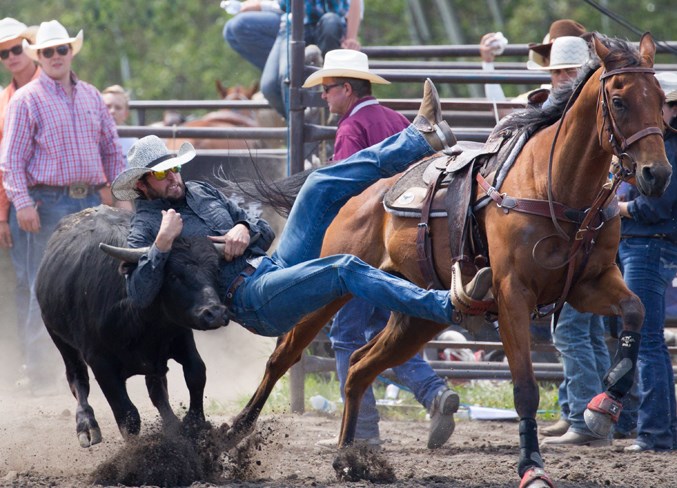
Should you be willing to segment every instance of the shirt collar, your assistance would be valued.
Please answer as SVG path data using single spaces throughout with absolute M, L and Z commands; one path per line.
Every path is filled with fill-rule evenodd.
M 356 107 L 366 102 L 370 102 L 378 104 L 378 102 L 374 96 L 369 95 L 357 100 L 353 105 L 351 105 L 344 115 L 340 119 L 339 123 L 351 116 Z

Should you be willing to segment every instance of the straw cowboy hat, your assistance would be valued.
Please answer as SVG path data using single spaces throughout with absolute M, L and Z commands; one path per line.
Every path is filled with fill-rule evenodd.
M 579 37 L 566 36 L 557 38 L 552 44 L 549 65 L 545 66 L 540 65 L 531 61 L 527 61 L 527 69 L 532 70 L 555 70 L 581 67 L 589 58 L 589 46 L 586 40 Z
M 324 61 L 323 68 L 313 73 L 308 77 L 303 85 L 304 89 L 322 84 L 323 78 L 353 78 L 367 80 L 373 83 L 380 84 L 390 84 L 390 82 L 379 76 L 369 71 L 368 59 L 366 54 L 355 50 L 345 49 L 337 49 L 326 53 Z
M 24 43 L 24 48 L 28 56 L 33 60 L 38 61 L 38 50 L 61 45 L 70 44 L 72 47 L 73 56 L 77 55 L 82 46 L 83 40 L 83 32 L 81 29 L 76 37 L 70 37 L 66 29 L 56 19 L 48 22 L 42 22 L 37 32 L 36 38 L 33 44 Z
M 529 44 L 529 60 L 541 66 L 547 66 L 553 41 L 559 37 L 571 36 L 576 37 L 580 37 L 587 34 L 585 27 L 576 21 L 569 19 L 563 19 L 555 21 L 551 25 L 549 31 L 544 38 L 541 44 Z
M 655 75 L 655 76 L 664 92 L 666 97 L 666 102 L 677 102 L 677 72 L 663 72 Z
M 37 26 L 31 26 L 29 27 L 13 18 L 7 17 L 0 20 L 0 44 L 12 40 L 19 38 L 25 39 L 33 44 L 35 38 L 38 28 Z
M 131 147 L 127 155 L 128 167 L 116 177 L 111 186 L 112 193 L 119 200 L 135 200 L 139 195 L 135 188 L 138 180 L 144 175 L 153 171 L 162 171 L 185 164 L 195 158 L 196 152 L 192 144 L 184 141 L 176 155 L 170 153 L 165 143 L 154 134 L 140 139 Z

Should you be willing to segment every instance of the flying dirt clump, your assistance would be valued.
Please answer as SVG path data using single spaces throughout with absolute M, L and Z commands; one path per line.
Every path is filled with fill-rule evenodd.
M 392 483 L 396 481 L 394 470 L 387 460 L 379 451 L 364 445 L 352 446 L 341 450 L 334 461 L 333 466 L 338 479 L 342 481 L 359 481 L 363 480 L 378 483 Z
M 218 483 L 228 479 L 246 480 L 254 476 L 252 459 L 253 453 L 261 448 L 261 444 L 265 442 L 259 433 L 254 433 L 234 448 L 229 449 L 225 441 L 229 425 L 224 423 L 219 428 L 212 428 L 210 424 L 196 435 L 190 437 L 181 433 L 163 432 L 154 432 L 135 438 L 130 438 L 123 447 L 108 460 L 97 467 L 90 477 L 93 484 L 110 485 L 141 486 L 150 485 L 166 487 L 173 486 L 186 486 L 196 482 Z

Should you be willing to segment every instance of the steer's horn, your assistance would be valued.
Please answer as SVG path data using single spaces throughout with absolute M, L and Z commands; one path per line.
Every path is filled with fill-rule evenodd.
M 224 243 L 216 242 L 213 243 L 213 244 L 219 255 L 219 256 L 223 256 L 224 255 L 225 245 Z
M 100 243 L 99 248 L 107 254 L 121 261 L 128 262 L 137 263 L 142 255 L 148 252 L 151 247 L 135 248 L 129 248 L 113 246 L 105 243 Z

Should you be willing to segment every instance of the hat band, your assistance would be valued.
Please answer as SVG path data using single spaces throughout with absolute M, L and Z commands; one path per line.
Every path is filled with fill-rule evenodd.
M 160 163 L 168 159 L 175 157 L 175 156 L 171 154 L 169 154 L 162 156 L 152 161 L 145 166 L 147 168 L 151 168 L 151 167 Z

